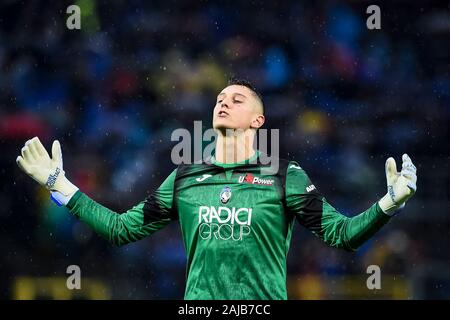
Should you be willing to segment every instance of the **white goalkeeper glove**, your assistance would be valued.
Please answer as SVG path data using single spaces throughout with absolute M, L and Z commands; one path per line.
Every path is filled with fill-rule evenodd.
M 384 197 L 379 200 L 379 205 L 383 212 L 392 217 L 399 209 L 403 209 L 407 200 L 417 191 L 416 183 L 417 181 L 416 168 L 407 154 L 403 154 L 402 159 L 403 160 L 401 172 L 397 172 L 396 164 L 395 160 L 391 157 L 387 159 L 385 166 L 386 175 L 388 192 Z
M 17 157 L 16 161 L 19 167 L 27 174 L 41 185 L 46 187 L 51 193 L 51 198 L 59 205 L 66 205 L 78 189 L 79 188 L 74 185 L 65 177 L 65 173 L 63 169 L 63 162 L 61 148 L 59 141 L 55 140 L 52 146 L 52 158 L 50 158 L 48 153 L 40 141 L 38 137 L 34 137 L 26 142 L 21 151 L 21 156 Z

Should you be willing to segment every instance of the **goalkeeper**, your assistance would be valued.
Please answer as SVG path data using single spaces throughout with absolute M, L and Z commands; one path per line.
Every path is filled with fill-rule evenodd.
M 394 158 L 387 159 L 385 169 L 388 193 L 363 212 L 353 217 L 347 217 L 331 206 L 310 180 L 307 174 L 297 162 L 280 159 L 277 172 L 270 172 L 260 159 L 262 152 L 253 149 L 253 140 L 257 129 L 264 124 L 264 107 L 260 96 L 247 81 L 233 81 L 219 93 L 213 112 L 213 126 L 217 133 L 215 154 L 201 163 L 179 165 L 152 194 L 129 210 L 119 214 L 103 206 L 90 198 L 69 181 L 64 172 L 61 148 L 59 141 L 53 141 L 51 158 L 37 136 L 26 142 L 16 162 L 23 171 L 49 190 L 54 201 L 67 207 L 70 212 L 110 242 L 119 246 L 142 239 L 161 229 L 175 219 L 179 221 L 187 257 L 187 280 L 184 299 L 287 299 L 286 278 L 286 261 L 295 219 L 331 247 L 353 251 L 371 237 L 399 211 L 416 191 L 416 169 L 408 155 L 403 155 L 401 169 L 398 173 Z

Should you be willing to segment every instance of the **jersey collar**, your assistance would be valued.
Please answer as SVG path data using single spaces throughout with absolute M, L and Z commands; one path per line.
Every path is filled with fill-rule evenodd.
M 211 156 L 211 163 L 217 166 L 223 167 L 226 168 L 233 167 L 235 166 L 248 164 L 255 161 L 260 155 L 262 151 L 256 150 L 255 154 L 251 157 L 243 161 L 232 163 L 225 163 L 219 162 L 215 159 L 215 155 Z

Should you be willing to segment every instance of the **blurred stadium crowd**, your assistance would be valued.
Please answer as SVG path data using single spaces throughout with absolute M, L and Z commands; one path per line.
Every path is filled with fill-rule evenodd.
M 24 141 L 38 135 L 49 150 L 55 138 L 62 143 L 65 173 L 84 192 L 102 204 L 118 212 L 123 212 L 145 198 L 175 168 L 170 159 L 172 131 L 177 128 L 193 129 L 193 120 L 202 120 L 205 128 L 210 128 L 215 98 L 231 76 L 250 79 L 262 93 L 266 108 L 267 127 L 280 129 L 280 157 L 299 161 L 319 189 L 338 210 L 350 216 L 363 211 L 385 193 L 384 161 L 392 155 L 400 166 L 402 153 L 408 152 L 418 168 L 418 191 L 401 214 L 354 254 L 329 248 L 300 226 L 296 226 L 288 261 L 288 285 L 290 298 L 450 298 L 450 252 L 447 246 L 450 239 L 449 151 L 450 95 L 450 15 L 447 2 L 426 1 L 381 2 L 382 29 L 370 31 L 366 27 L 366 1 L 251 2 L 159 1 L 9 1 L 0 3 L 0 240 L 0 299 L 66 297 L 42 282 L 65 279 L 67 265 L 80 265 L 85 291 L 96 282 L 95 295 L 84 292 L 84 297 L 146 299 L 183 298 L 185 278 L 185 255 L 178 224 L 173 223 L 150 238 L 119 248 L 110 245 L 49 199 L 48 194 L 16 167 L 15 160 Z M 366 268 L 374 263 L 382 269 L 382 290 L 369 291 L 366 287 Z M 81 30 L 67 30 L 66 25 L 66 7 L 71 4 L 80 5 L 82 17 Z

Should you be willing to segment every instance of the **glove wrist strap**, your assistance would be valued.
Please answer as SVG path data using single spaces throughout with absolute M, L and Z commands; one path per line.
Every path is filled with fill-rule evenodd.
M 388 193 L 380 199 L 378 203 L 380 207 L 385 214 L 389 216 L 393 216 L 397 213 L 399 209 L 403 209 L 405 205 L 405 202 L 400 205 L 396 204 L 392 199 L 392 195 Z
M 62 176 L 51 191 L 51 198 L 58 206 L 62 206 L 62 205 L 66 206 L 72 197 L 79 189 L 78 187 L 73 184 L 64 176 Z

